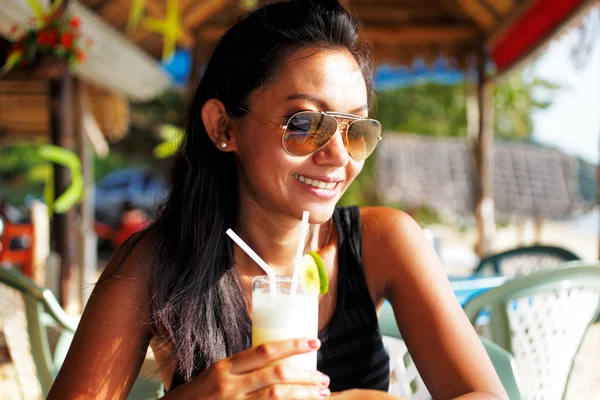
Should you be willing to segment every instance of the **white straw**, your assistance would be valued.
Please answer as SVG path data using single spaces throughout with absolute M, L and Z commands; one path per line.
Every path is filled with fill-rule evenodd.
M 291 292 L 292 295 L 295 295 L 297 290 L 298 274 L 299 276 L 301 266 L 301 262 L 303 255 L 305 244 L 305 242 L 309 227 L 309 212 L 304 210 L 301 224 L 300 237 L 298 243 L 295 259 L 293 272 Z
M 270 266 L 263 260 L 234 232 L 230 229 L 226 230 L 226 234 L 262 268 L 268 276 L 270 284 L 270 290 L 271 294 L 275 294 L 275 286 L 276 276 L 274 272 Z

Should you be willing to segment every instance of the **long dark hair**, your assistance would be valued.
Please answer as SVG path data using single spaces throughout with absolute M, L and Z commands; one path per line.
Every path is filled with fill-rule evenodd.
M 153 332 L 172 349 L 172 357 L 180 374 L 186 382 L 217 361 L 246 348 L 250 324 L 239 276 L 234 264 L 233 247 L 224 232 L 235 225 L 238 212 L 238 178 L 233 154 L 219 151 L 210 140 L 199 112 L 206 101 L 214 97 L 221 101 L 230 115 L 236 117 L 244 114 L 240 110 L 251 91 L 269 82 L 276 74 L 286 56 L 292 51 L 308 46 L 349 50 L 362 68 L 369 94 L 371 90 L 371 61 L 363 45 L 358 44 L 358 25 L 337 0 L 297 0 L 288 2 L 275 3 L 256 10 L 242 18 L 221 38 L 210 59 L 189 106 L 185 137 L 172 169 L 170 194 L 161 206 L 157 219 L 149 230 L 155 238 L 150 248 L 152 264 L 149 279 L 151 297 L 150 310 Z

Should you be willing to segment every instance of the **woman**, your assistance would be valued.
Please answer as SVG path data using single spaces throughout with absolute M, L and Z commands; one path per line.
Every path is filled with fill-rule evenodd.
M 55 399 L 86 398 L 124 398 L 137 375 L 151 340 L 168 393 L 164 398 L 203 399 L 324 398 L 335 392 L 338 398 L 388 398 L 389 366 L 377 325 L 376 310 L 386 298 L 392 305 L 401 331 L 422 376 L 434 398 L 494 399 L 507 398 L 484 349 L 454 297 L 441 264 L 416 223 L 400 211 L 383 208 L 336 208 L 336 203 L 352 182 L 379 140 L 379 124 L 368 118 L 371 90 L 370 59 L 357 42 L 357 25 L 337 1 L 300 0 L 273 4 L 249 14 L 226 33 L 214 51 L 191 103 L 185 138 L 172 173 L 172 189 L 155 222 L 142 234 L 129 241 L 109 265 L 89 301 L 70 351 L 48 398 Z M 311 227 L 306 249 L 318 251 L 326 263 L 330 289 L 320 300 L 319 338 L 280 341 L 249 349 L 251 280 L 263 271 L 224 235 L 231 227 L 281 275 L 291 274 L 303 210 L 309 210 Z M 319 349 L 318 372 L 270 366 L 274 360 Z

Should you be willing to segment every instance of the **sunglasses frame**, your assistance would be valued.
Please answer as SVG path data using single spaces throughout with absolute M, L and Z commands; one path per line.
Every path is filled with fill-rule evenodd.
M 306 110 L 295 113 L 288 118 L 288 122 L 284 125 L 279 124 L 269 119 L 244 108 L 238 107 L 241 110 L 257 118 L 274 125 L 283 130 L 281 134 L 282 138 L 282 145 L 286 153 L 296 157 L 300 157 L 313 154 L 327 145 L 335 135 L 335 134 L 339 129 L 341 131 L 344 142 L 344 146 L 349 155 L 356 161 L 363 161 L 373 153 L 371 152 L 368 156 L 361 160 L 356 160 L 350 151 L 350 147 L 348 141 L 348 130 L 352 124 L 358 121 L 368 121 L 370 120 L 377 121 L 381 127 L 381 123 L 378 121 L 368 117 L 363 117 L 356 115 L 342 112 L 328 111 L 310 111 Z M 336 130 L 332 136 L 323 144 L 312 152 L 302 155 L 293 154 L 286 148 L 285 141 L 285 133 L 291 120 L 298 115 L 305 113 L 316 113 L 333 117 L 337 124 Z M 349 123 L 345 121 L 339 121 L 338 118 L 349 119 L 354 120 Z M 377 143 L 382 140 L 381 132 L 377 139 Z

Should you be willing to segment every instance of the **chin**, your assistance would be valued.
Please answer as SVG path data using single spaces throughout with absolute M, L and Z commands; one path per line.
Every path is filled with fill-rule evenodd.
M 315 202 L 311 203 L 307 203 L 299 207 L 300 209 L 298 212 L 298 218 L 301 219 L 303 211 L 308 211 L 310 214 L 309 222 L 312 224 L 321 224 L 327 222 L 332 217 L 335 207 L 337 203 L 337 200 L 330 200 L 330 201 L 319 203 Z

